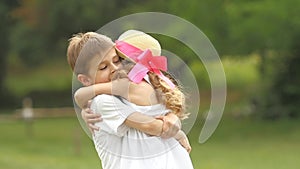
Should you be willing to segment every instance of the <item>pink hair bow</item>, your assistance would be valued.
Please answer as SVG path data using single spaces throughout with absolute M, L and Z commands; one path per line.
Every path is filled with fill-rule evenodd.
M 140 83 L 147 74 L 149 71 L 153 72 L 159 76 L 162 79 L 172 88 L 176 87 L 175 86 L 168 78 L 164 76 L 160 70 L 167 71 L 167 58 L 164 56 L 153 56 L 152 52 L 148 49 L 144 51 L 129 44 L 125 42 L 121 41 L 116 41 L 116 49 L 124 55 L 135 61 L 136 63 L 135 65 L 128 74 L 129 79 L 134 82 L 136 83 Z

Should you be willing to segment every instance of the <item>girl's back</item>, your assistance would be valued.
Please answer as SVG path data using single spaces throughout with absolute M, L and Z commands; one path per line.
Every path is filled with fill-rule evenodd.
M 134 83 L 130 83 L 129 89 L 128 100 L 128 101 L 136 104 L 137 105 L 144 106 L 148 106 L 152 105 L 159 104 L 159 101 L 157 97 L 156 92 L 152 85 L 147 82 L 145 80 L 138 84 Z

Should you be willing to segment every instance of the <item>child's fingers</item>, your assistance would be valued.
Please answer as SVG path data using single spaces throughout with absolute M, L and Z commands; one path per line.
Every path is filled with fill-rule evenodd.
M 103 121 L 102 120 L 102 118 L 90 118 L 92 119 L 87 119 L 87 123 L 95 123 Z
M 91 109 L 87 108 L 86 109 L 82 109 L 81 111 L 81 115 L 84 120 L 86 120 L 88 115 L 91 114 L 92 114 L 92 113 Z
M 91 115 L 91 113 L 87 113 L 86 115 L 85 113 L 85 121 L 88 123 L 92 123 L 101 122 L 102 120 L 101 115 L 100 114 L 96 114 L 92 113 Z
M 89 108 L 90 108 L 92 101 L 93 100 L 89 100 L 87 103 L 86 107 Z
M 161 120 L 163 120 L 164 116 L 157 116 L 154 118 Z
M 94 114 L 92 110 L 93 109 L 87 108 L 85 108 L 84 111 L 89 114 Z
M 161 137 L 162 138 L 166 139 L 169 138 L 170 127 L 169 124 L 166 123 L 166 121 L 165 116 L 156 116 L 156 119 L 159 119 L 163 121 L 163 123 Z
M 190 153 L 192 149 L 190 145 L 188 144 L 187 143 L 186 149 L 188 153 Z
M 190 153 L 192 149 L 187 138 L 182 138 L 184 139 L 180 139 L 179 141 L 181 145 L 185 148 L 188 153 Z
M 192 149 L 190 146 L 187 150 L 188 152 L 189 153 L 190 153 Z
M 94 114 L 91 109 L 87 108 L 83 110 L 82 110 L 81 114 L 83 119 L 86 123 L 92 123 L 101 122 L 102 120 L 101 115 L 99 114 Z
M 191 151 L 191 147 L 187 140 L 184 140 L 184 142 L 185 146 L 184 146 L 188 153 L 192 152 Z
M 98 118 L 102 116 L 100 114 L 88 113 L 84 115 L 86 116 L 84 117 L 89 118 Z
M 176 135 L 180 128 L 180 126 L 178 122 L 177 122 L 178 120 L 176 115 L 176 118 L 171 118 L 168 116 L 163 116 L 163 131 L 161 135 L 162 138 L 166 139 L 172 137 Z
M 92 124 L 89 124 L 89 128 L 92 132 L 93 134 L 94 132 L 95 131 L 99 131 L 100 128 Z

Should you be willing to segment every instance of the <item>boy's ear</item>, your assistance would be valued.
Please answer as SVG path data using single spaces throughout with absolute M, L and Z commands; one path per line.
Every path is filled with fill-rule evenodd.
M 78 73 L 77 78 L 84 86 L 88 86 L 92 85 L 92 81 L 91 78 L 90 78 L 87 76 L 83 74 L 79 74 Z

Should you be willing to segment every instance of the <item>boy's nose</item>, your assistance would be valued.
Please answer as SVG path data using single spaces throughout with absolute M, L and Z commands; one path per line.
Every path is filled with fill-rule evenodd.
M 114 73 L 118 68 L 118 66 L 114 64 L 112 64 L 111 74 L 112 73 Z

